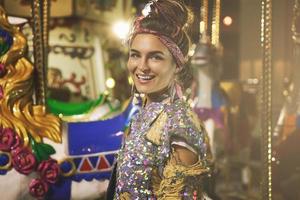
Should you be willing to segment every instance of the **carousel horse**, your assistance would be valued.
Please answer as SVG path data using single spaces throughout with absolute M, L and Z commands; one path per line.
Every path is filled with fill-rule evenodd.
M 221 67 L 216 48 L 209 43 L 199 42 L 196 46 L 195 51 L 190 61 L 192 67 L 196 78 L 192 85 L 191 92 L 192 107 L 204 124 L 210 140 L 210 145 L 214 161 L 215 160 L 222 156 L 224 150 L 227 146 L 228 135 L 227 112 L 228 104 L 226 95 L 220 86 L 219 81 L 221 73 Z M 205 189 L 208 195 L 213 199 L 219 199 L 215 191 L 216 185 L 216 176 L 218 167 L 214 165 L 210 167 L 214 168 L 212 176 L 205 181 L 206 182 Z M 223 145 L 225 148 L 218 148 Z
M 115 161 L 115 155 L 118 151 L 120 147 L 124 129 L 127 127 L 132 116 L 139 110 L 139 106 L 130 102 L 123 108 L 121 113 L 116 114 L 116 111 L 105 112 L 108 106 L 107 102 L 94 108 L 89 112 L 85 114 L 74 115 L 63 117 L 63 144 L 52 144 L 56 150 L 56 154 L 52 156 L 60 162 L 60 164 L 63 178 L 53 186 L 47 196 L 47 199 L 59 200 L 60 199 L 93 199 L 103 197 L 106 191 L 112 168 Z M 95 112 L 103 114 L 102 115 L 106 120 L 93 120 Z M 115 116 L 107 119 L 107 114 L 113 115 Z M 105 111 L 98 112 L 103 109 Z
M 246 145 L 242 148 L 240 144 L 245 144 L 249 137 L 250 133 L 253 128 L 250 122 L 254 113 L 250 113 L 250 111 L 254 112 L 255 108 L 255 105 L 246 99 L 250 99 L 254 101 L 253 96 L 243 91 L 242 84 L 235 82 L 220 82 L 222 70 L 221 60 L 219 50 L 209 43 L 202 42 L 200 41 L 196 46 L 195 51 L 190 61 L 191 65 L 195 72 L 194 72 L 196 79 L 192 86 L 192 92 L 191 96 L 193 109 L 197 113 L 199 118 L 203 121 L 209 136 L 212 154 L 216 162 L 215 166 L 213 166 L 215 170 L 215 177 L 220 171 L 224 175 L 224 179 L 228 184 L 231 180 L 231 168 L 233 167 L 231 163 L 232 159 L 240 155 L 233 157 L 233 153 L 238 154 L 239 150 L 248 146 Z M 212 199 L 219 199 L 214 193 L 215 182 L 214 184 L 212 179 L 209 188 Z M 247 110 L 247 106 L 251 108 L 253 110 Z M 235 162 L 240 162 L 237 158 Z M 238 150 L 235 152 L 232 150 Z M 241 175 L 243 170 L 241 169 Z
M 33 105 L 33 65 L 25 58 L 25 50 L 27 46 L 26 39 L 18 28 L 8 23 L 4 10 L 0 8 L 1 19 L 0 28 L 1 45 L 0 68 L 0 183 L 1 198 L 8 200 L 42 198 L 59 200 L 60 199 L 91 199 L 100 198 L 106 190 L 107 184 L 111 171 L 111 167 L 114 162 L 116 152 L 120 148 L 123 131 L 130 120 L 139 107 L 130 103 L 117 113 L 114 104 L 106 100 L 104 96 L 94 101 L 85 104 L 82 110 L 82 105 L 74 108 L 71 112 L 58 106 L 67 106 L 56 102 L 48 105 L 58 113 L 65 115 L 60 118 L 47 112 L 45 106 Z M 46 183 L 40 169 L 49 167 L 51 173 L 43 173 L 51 177 L 51 184 Z M 16 157 L 16 147 L 22 150 L 21 164 L 27 164 L 23 167 L 16 161 L 20 157 Z M 50 159 L 52 163 L 43 163 Z M 7 185 L 15 186 L 7 189 Z
M 213 156 L 216 157 L 217 151 L 217 147 L 221 145 L 215 145 L 216 140 L 216 136 L 215 134 L 217 129 L 221 130 L 222 138 L 228 140 L 228 132 L 227 115 L 228 101 L 226 95 L 222 89 L 219 84 L 219 80 L 221 75 L 222 68 L 221 67 L 220 60 L 217 55 L 217 50 L 215 47 L 208 43 L 199 42 L 196 46 L 194 55 L 191 58 L 191 65 L 195 72 L 196 79 L 192 86 L 192 97 L 193 101 L 192 105 L 199 118 L 204 122 L 207 131 L 210 139 L 210 143 Z
M 54 142 L 61 142 L 61 126 L 59 118 L 51 114 L 47 113 L 44 105 L 38 105 L 34 104 L 34 68 L 31 62 L 25 57 L 27 46 L 25 37 L 21 32 L 18 27 L 14 26 L 9 23 L 4 9 L 0 7 L 0 82 L 0 178 L 0 192 L 3 199 L 11 200 L 21 198 L 30 199 L 29 191 L 35 198 L 45 194 L 49 186 L 49 181 L 54 183 L 58 172 L 57 163 L 51 159 L 50 155 L 55 151 L 50 145 L 44 143 L 42 139 L 47 138 Z M 45 164 L 52 167 L 52 180 L 45 178 L 39 169 Z M 7 185 L 11 185 L 8 189 Z
M 224 153 L 232 153 L 233 150 L 237 148 L 243 148 L 239 146 L 239 143 L 244 144 L 249 137 L 250 133 L 253 128 L 253 123 L 251 122 L 256 114 L 255 96 L 245 90 L 240 82 L 226 81 L 220 81 L 222 70 L 221 60 L 219 50 L 209 43 L 199 42 L 196 46 L 194 55 L 191 58 L 191 65 L 195 71 L 196 81 L 193 83 L 191 96 L 192 100 L 192 106 L 199 117 L 204 123 L 209 136 L 213 155 L 216 158 L 224 156 Z M 248 130 L 242 130 L 246 128 Z
M 100 94 L 98 98 L 94 100 L 84 100 L 73 102 L 74 98 L 67 98 L 68 95 L 67 90 L 81 94 L 86 97 L 88 87 L 91 93 L 93 85 L 86 83 L 100 83 L 102 73 L 98 71 L 102 63 L 99 59 L 100 51 L 101 47 L 96 45 L 98 40 L 95 40 L 95 33 L 91 31 L 87 34 L 85 28 L 73 23 L 71 27 L 61 26 L 56 26 L 50 33 L 55 37 L 50 37 L 50 41 L 49 66 L 55 66 L 48 69 L 48 86 L 52 88 L 48 92 L 47 104 L 49 111 L 61 118 L 64 128 L 62 133 L 63 137 L 62 144 L 52 144 L 56 150 L 56 154 L 52 156 L 57 159 L 61 165 L 63 178 L 59 183 L 52 187 L 47 197 L 49 199 L 89 199 L 100 198 L 106 190 L 112 164 L 114 161 L 114 155 L 117 151 L 121 143 L 122 131 L 130 117 L 134 112 L 137 107 L 131 104 L 126 104 L 122 110 L 119 102 L 109 99 L 107 94 Z M 94 79 L 83 78 L 78 81 L 74 77 L 88 77 L 87 69 L 94 68 Z M 76 40 L 66 40 L 68 36 L 76 36 Z M 57 50 L 58 48 L 69 49 L 64 53 Z M 66 78 L 70 72 L 72 74 L 70 78 Z M 99 62 L 94 63 L 95 59 Z M 85 73 L 81 70 L 86 69 Z

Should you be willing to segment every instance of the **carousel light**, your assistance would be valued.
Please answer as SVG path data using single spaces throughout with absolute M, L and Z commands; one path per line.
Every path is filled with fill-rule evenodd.
M 24 24 L 28 22 L 29 21 L 25 18 L 12 16 L 8 16 L 7 18 L 8 18 L 9 23 L 16 25 L 20 24 Z
M 112 78 L 108 78 L 106 81 L 106 86 L 111 89 L 115 87 L 115 80 Z
M 230 16 L 225 16 L 227 17 L 224 17 L 223 21 L 224 25 L 229 26 L 232 24 L 233 20 Z
M 272 157 L 272 161 L 275 162 L 276 160 L 276 158 L 274 157 Z
M 212 25 L 212 29 L 215 30 L 216 28 L 216 24 L 214 22 Z
M 106 96 L 107 96 L 111 93 L 107 90 L 106 90 L 102 93 Z
M 259 82 L 260 81 L 256 78 L 253 79 L 253 84 L 258 84 Z
M 204 21 L 200 21 L 200 31 L 201 33 L 205 32 L 205 22 Z
M 121 39 L 125 39 L 127 36 L 128 35 L 130 26 L 128 22 L 123 21 L 120 21 L 116 22 L 113 26 L 113 31 L 116 36 Z
M 188 55 L 189 57 L 190 55 L 190 57 L 194 55 L 196 47 L 196 44 L 192 44 L 189 50 Z

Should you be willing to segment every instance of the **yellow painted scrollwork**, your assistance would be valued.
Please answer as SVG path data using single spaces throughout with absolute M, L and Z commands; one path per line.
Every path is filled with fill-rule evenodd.
M 45 137 L 55 142 L 61 142 L 61 126 L 59 118 L 51 114 L 47 113 L 44 105 L 35 105 L 34 102 L 34 69 L 33 64 L 24 56 L 27 48 L 27 40 L 21 32 L 18 27 L 9 24 L 6 14 L 3 8 L 0 7 L 0 28 L 10 34 L 13 38 L 13 44 L 4 55 L 0 57 L 0 63 L 5 67 L 5 72 L 0 79 L 0 85 L 3 90 L 3 96 L 0 100 L 0 126 L 13 128 L 23 140 L 25 145 L 28 145 L 30 134 L 36 142 L 41 142 L 42 138 Z

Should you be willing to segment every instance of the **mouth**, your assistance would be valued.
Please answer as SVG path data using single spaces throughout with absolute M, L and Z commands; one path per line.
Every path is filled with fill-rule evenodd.
M 136 74 L 137 79 L 142 82 L 146 82 L 150 81 L 156 77 L 153 75 L 148 75 L 140 74 Z

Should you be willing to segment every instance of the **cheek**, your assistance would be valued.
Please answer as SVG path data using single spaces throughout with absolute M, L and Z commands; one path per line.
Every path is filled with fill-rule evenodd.
M 166 79 L 169 79 L 167 80 L 174 78 L 172 77 L 176 77 L 175 76 L 177 69 L 175 65 L 171 65 L 173 66 L 170 66 L 166 68 L 159 67 L 161 68 L 159 69 L 162 76 L 166 77 Z
M 169 72 L 168 74 L 167 72 L 166 79 L 167 82 L 172 82 L 175 78 L 175 73 L 173 72 Z
M 171 82 L 175 79 L 175 71 L 172 69 L 170 69 L 161 73 L 160 74 L 160 82 L 164 84 L 169 84 Z
M 133 66 L 135 66 L 133 62 L 129 60 L 127 63 L 127 71 L 128 69 L 129 73 L 133 73 L 135 71 L 135 67 Z
M 149 66 L 153 72 L 154 72 L 158 74 L 166 75 L 170 76 L 170 74 L 175 74 L 176 72 L 176 64 L 169 63 L 172 61 L 164 61 L 166 62 L 154 63 L 153 63 L 150 65 Z

